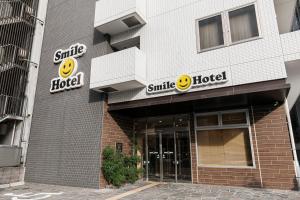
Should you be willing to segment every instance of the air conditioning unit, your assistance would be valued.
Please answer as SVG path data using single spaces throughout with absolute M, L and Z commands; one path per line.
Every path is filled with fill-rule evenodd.
M 34 11 L 31 7 L 27 6 L 25 6 L 24 13 L 24 17 L 26 20 L 30 20 L 33 15 L 34 15 Z
M 126 18 L 122 20 L 123 23 L 127 25 L 128 28 L 132 28 L 138 26 L 142 24 L 135 16 L 131 16 L 131 17 Z
M 2 2 L 0 5 L 1 5 L 0 7 L 2 7 L 2 11 L 1 18 L 7 19 L 5 18 L 11 18 L 13 14 L 13 8 L 12 4 L 11 4 L 7 2 Z
M 27 58 L 27 50 L 22 48 L 18 48 L 18 58 L 19 60 L 23 60 Z
M 3 62 L 4 63 L 5 49 L 4 48 L 0 46 L 0 66 Z

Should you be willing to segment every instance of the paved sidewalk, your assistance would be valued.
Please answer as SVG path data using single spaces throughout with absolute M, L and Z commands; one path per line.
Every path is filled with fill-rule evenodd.
M 4 189 L 0 189 L 0 200 L 38 200 L 42 199 L 49 200 L 93 200 L 113 198 L 130 191 L 130 195 L 123 198 L 125 200 L 154 200 L 152 199 L 162 200 L 166 199 L 171 200 L 179 200 L 183 199 L 190 200 L 231 200 L 284 200 L 288 199 L 295 200 L 300 200 L 300 192 L 292 191 L 271 190 L 267 190 L 233 187 L 215 186 L 203 185 L 181 184 L 163 184 L 155 185 L 142 191 L 138 189 L 152 183 L 139 182 L 139 183 L 132 185 L 128 185 L 120 189 L 107 189 L 103 190 L 89 189 L 69 187 L 38 184 L 29 184 L 12 188 Z

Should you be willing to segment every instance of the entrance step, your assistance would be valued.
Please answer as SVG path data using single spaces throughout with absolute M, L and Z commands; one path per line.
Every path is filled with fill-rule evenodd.
M 148 184 L 148 185 L 137 188 L 124 193 L 111 197 L 105 200 L 118 200 L 127 196 L 135 194 L 142 191 L 156 186 L 161 184 L 162 183 L 154 182 L 148 182 L 151 184 Z

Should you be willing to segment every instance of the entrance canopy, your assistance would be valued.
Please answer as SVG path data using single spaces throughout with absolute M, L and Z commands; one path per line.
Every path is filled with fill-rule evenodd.
M 196 92 L 153 98 L 112 104 L 109 105 L 109 112 L 118 112 L 118 113 L 133 117 L 137 117 L 161 115 L 167 115 L 180 113 L 197 112 L 202 112 L 214 110 L 234 107 L 255 105 L 276 104 L 284 102 L 285 98 L 289 92 L 290 86 L 285 79 L 278 80 L 263 82 L 241 85 L 231 87 L 221 88 Z

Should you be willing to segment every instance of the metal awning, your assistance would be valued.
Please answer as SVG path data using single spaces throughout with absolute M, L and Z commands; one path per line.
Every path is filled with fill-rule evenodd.
M 206 111 L 217 109 L 242 106 L 260 105 L 284 102 L 285 98 L 289 92 L 290 86 L 285 79 L 249 84 L 228 87 L 182 94 L 176 95 L 172 95 L 154 98 L 119 103 L 109 104 L 108 110 L 111 112 L 116 112 L 135 117 L 157 115 L 171 114 Z

